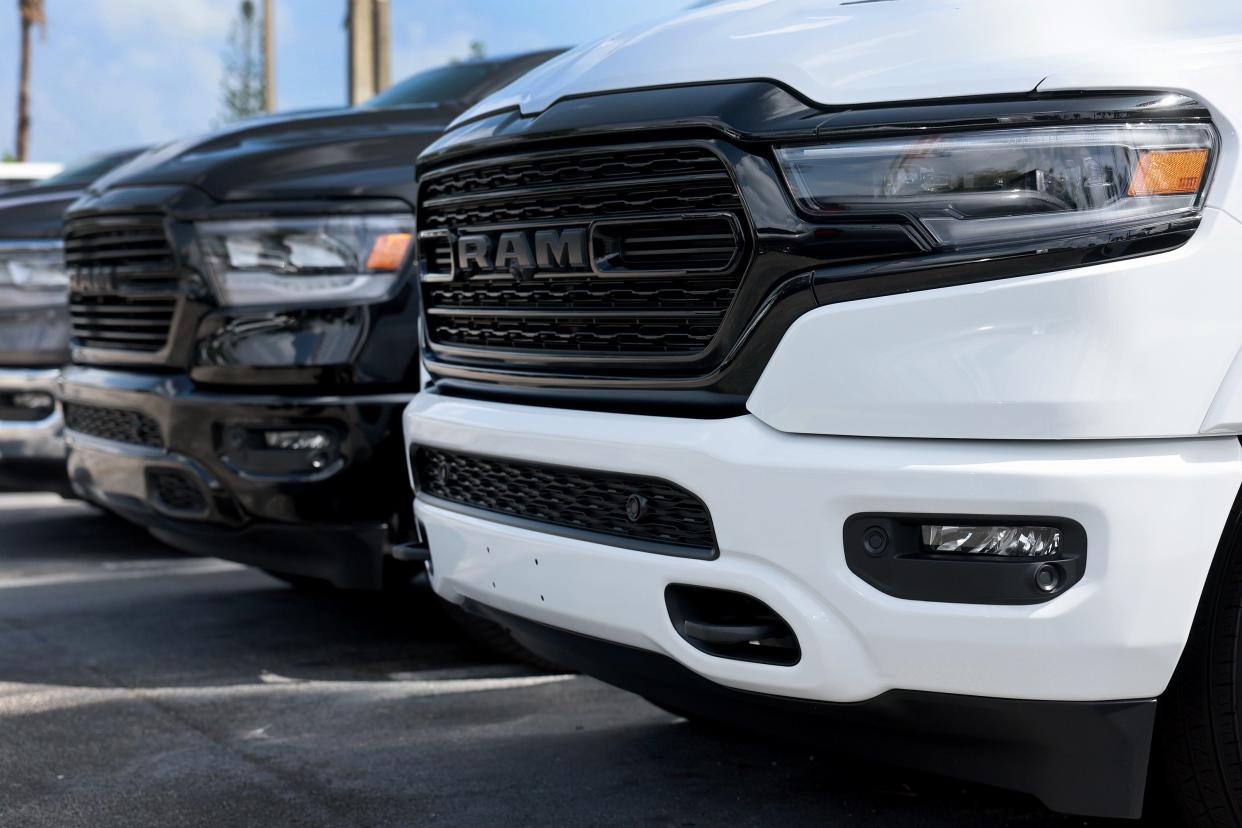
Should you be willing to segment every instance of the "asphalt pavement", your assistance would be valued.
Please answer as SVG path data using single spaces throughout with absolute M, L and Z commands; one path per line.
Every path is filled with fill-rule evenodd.
M 0 495 L 0 826 L 373 825 L 915 826 L 1101 825 L 1048 813 L 1032 798 L 858 761 L 826 746 L 791 746 L 696 726 L 587 677 L 542 672 L 498 659 L 462 638 L 425 588 L 397 597 L 297 591 L 256 571 L 211 559 L 182 556 L 139 531 L 84 505 L 41 495 Z

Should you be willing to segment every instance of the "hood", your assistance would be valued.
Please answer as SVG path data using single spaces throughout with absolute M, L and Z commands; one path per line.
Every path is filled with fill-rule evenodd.
M 27 240 L 59 239 L 62 231 L 62 218 L 64 211 L 82 194 L 84 183 L 78 182 L 55 185 L 29 187 L 0 194 L 0 240 Z
M 359 195 L 371 196 L 392 194 L 413 180 L 413 162 L 419 152 L 436 138 L 459 109 L 411 106 L 386 109 L 357 109 L 318 111 L 254 118 L 210 133 L 175 142 L 145 154 L 96 181 L 89 190 L 96 195 L 118 188 L 153 186 L 193 186 L 222 201 Z
M 550 61 L 469 110 L 458 122 L 516 107 L 525 115 L 540 113 L 562 98 L 619 90 L 731 80 L 768 79 L 783 83 L 814 103 L 833 106 L 939 98 L 1026 93 L 1059 76 L 1096 80 L 1100 86 L 1169 88 L 1198 69 L 1205 75 L 1224 60 L 1236 70 L 1241 50 L 1238 0 L 1199 0 L 1192 4 L 1153 0 L 735 0 L 702 7 L 595 41 Z

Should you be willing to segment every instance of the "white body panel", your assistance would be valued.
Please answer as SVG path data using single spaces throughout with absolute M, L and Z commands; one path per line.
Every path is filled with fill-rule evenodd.
M 721 552 L 717 561 L 688 560 L 586 543 L 509 527 L 418 504 L 433 554 L 435 590 L 452 602 L 468 598 L 547 624 L 669 655 L 695 671 L 727 686 L 801 698 L 856 702 L 894 688 L 1014 698 L 1092 700 L 1149 697 L 1163 692 L 1182 649 L 1217 541 L 1242 479 L 1242 448 L 1235 438 L 1049 443 L 880 440 L 786 435 L 750 417 L 705 421 L 568 411 L 465 401 L 421 393 L 405 413 L 406 434 L 411 443 L 540 462 L 653 476 L 676 482 L 703 498 L 713 516 Z M 978 606 L 901 600 L 881 593 L 851 573 L 844 560 L 842 526 L 850 514 L 871 512 L 1053 514 L 1079 520 L 1090 539 L 1085 580 L 1049 603 L 1032 606 Z M 798 666 L 778 667 L 719 659 L 696 650 L 677 635 L 664 608 L 664 587 L 673 582 L 744 591 L 769 604 L 792 625 L 804 652 Z
M 1200 229 L 1186 246 L 1170 253 L 1041 275 L 830 305 L 803 315 L 787 332 L 748 402 L 748 409 L 771 426 L 788 432 L 872 436 L 978 439 L 1087 439 L 1185 436 L 1236 431 L 1242 422 L 1242 378 L 1229 370 L 1242 346 L 1242 224 L 1220 211 L 1208 210 Z M 1226 376 L 1234 377 L 1218 401 Z
M 1225 145 L 1217 176 L 1235 185 L 1241 180 L 1236 119 L 1242 108 L 1242 34 L 1238 33 L 1239 6 L 1236 0 L 1201 0 L 1191 6 L 1160 0 L 893 0 L 845 4 L 838 0 L 727 0 L 585 44 L 545 64 L 477 104 L 457 119 L 458 123 L 500 110 L 518 108 L 525 116 L 541 112 L 562 98 L 637 88 L 756 78 L 777 80 L 815 103 L 831 106 L 1065 90 L 1174 90 L 1198 98 L 1211 108 Z M 1229 185 L 1210 192 L 1208 202 L 1242 216 L 1242 187 Z
M 717 561 L 684 560 L 561 538 L 419 505 L 434 561 L 433 587 L 451 601 L 470 599 L 547 624 L 668 655 L 705 677 L 731 687 L 809 699 L 858 702 L 894 688 L 1026 699 L 1096 700 L 1152 697 L 1164 691 L 1183 648 L 1213 556 L 1242 479 L 1242 202 L 1242 169 L 1237 122 L 1242 113 L 1242 11 L 1236 0 L 1180 4 L 1159 0 L 905 0 L 854 4 L 803 0 L 735 0 L 699 9 L 571 51 L 479 105 L 465 119 L 507 108 L 534 116 L 565 97 L 644 87 L 759 78 L 775 79 L 814 103 L 844 105 L 1060 90 L 1169 90 L 1191 95 L 1210 109 L 1222 142 L 1202 224 L 1190 243 L 1173 252 L 1073 270 L 845 303 L 808 312 L 787 331 L 748 403 L 749 415 L 725 420 L 688 420 L 504 405 L 420 394 L 405 413 L 407 442 L 452 450 L 668 479 L 701 497 L 711 511 L 721 551 Z M 1082 523 L 1089 542 L 1084 580 L 1045 604 L 1024 607 L 933 603 L 890 598 L 852 574 L 843 559 L 843 523 L 858 512 L 1063 516 Z M 777 667 L 715 658 L 692 647 L 672 629 L 662 592 L 672 582 L 739 590 L 766 602 L 792 625 L 804 652 L 796 667 Z

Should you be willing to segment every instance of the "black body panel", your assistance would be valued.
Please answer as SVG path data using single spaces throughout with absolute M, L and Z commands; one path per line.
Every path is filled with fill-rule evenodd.
M 383 550 L 409 524 L 400 416 L 409 395 L 301 395 L 213 392 L 197 388 L 186 375 L 69 367 L 61 384 L 70 446 L 68 469 L 73 488 L 79 495 L 159 532 L 161 538 L 187 551 L 235 560 L 289 574 L 323 578 L 345 588 L 377 588 Z M 331 452 L 320 467 L 260 471 L 235 434 L 314 429 L 333 436 Z
M 35 307 L 0 307 L 0 366 L 27 368 L 60 366 L 69 361 L 69 327 L 63 295 L 49 295 L 47 304 Z M 29 242 L 44 243 L 59 240 L 63 229 L 62 213 L 79 197 L 86 182 L 73 182 L 5 192 L 0 198 L 0 242 Z
M 194 234 L 194 222 L 353 214 L 410 214 L 415 203 L 414 158 L 468 105 L 554 54 L 548 51 L 458 67 L 483 79 L 460 100 L 356 108 L 257 118 L 162 148 L 93 186 L 65 217 L 75 364 L 60 386 L 72 413 L 68 426 L 70 475 L 76 492 L 146 526 L 179 547 L 290 574 L 324 579 L 343 587 L 377 588 L 390 545 L 408 531 L 411 506 L 401 438 L 400 411 L 418 387 L 418 292 L 406 274 L 383 300 L 285 307 L 224 307 L 215 293 Z M 272 451 L 268 441 L 328 440 L 322 458 L 310 450 L 302 467 L 296 450 Z M 330 340 L 330 359 L 298 361 Z M 133 427 L 137 413 L 151 420 L 144 428 Z

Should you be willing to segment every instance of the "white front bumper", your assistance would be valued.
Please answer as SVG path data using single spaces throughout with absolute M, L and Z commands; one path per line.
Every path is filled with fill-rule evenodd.
M 730 687 L 799 698 L 843 702 L 866 700 L 892 688 L 1050 701 L 1149 698 L 1162 693 L 1180 656 L 1220 534 L 1242 481 L 1242 447 L 1236 437 L 1107 442 L 978 442 L 826 437 L 782 434 L 751 416 L 722 420 L 690 420 L 524 407 L 420 394 L 404 414 L 407 442 L 462 452 L 664 478 L 700 496 L 711 511 L 720 548 L 718 560 L 702 561 L 655 555 L 520 529 L 418 503 L 416 509 L 431 544 L 434 589 L 452 602 L 469 599 L 545 624 L 669 655 L 696 672 Z M 1088 536 L 1087 572 L 1082 582 L 1049 603 L 1031 606 L 984 606 L 900 600 L 881 593 L 854 575 L 844 562 L 842 530 L 846 518 L 860 512 L 886 512 L 1063 516 L 1081 522 Z M 792 625 L 803 650 L 802 660 L 792 668 L 731 661 L 704 654 L 679 637 L 668 618 L 663 591 L 671 582 L 743 591 L 770 605 Z

